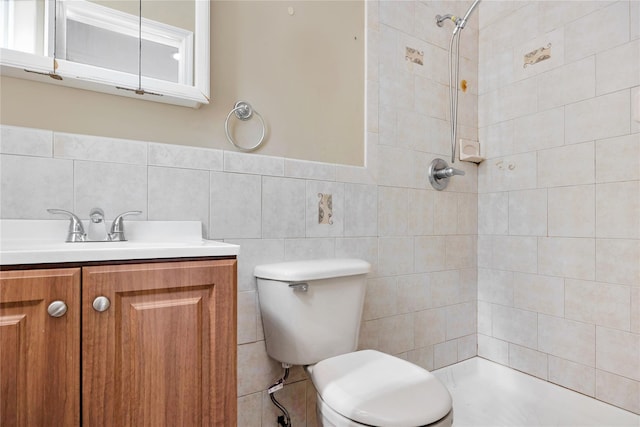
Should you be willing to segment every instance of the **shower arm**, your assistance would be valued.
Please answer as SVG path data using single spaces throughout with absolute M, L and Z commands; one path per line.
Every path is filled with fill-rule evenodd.
M 443 27 L 444 23 L 444 21 L 449 20 L 450 20 L 455 23 L 458 18 L 451 14 L 448 14 L 444 15 L 436 15 L 436 23 L 438 27 Z

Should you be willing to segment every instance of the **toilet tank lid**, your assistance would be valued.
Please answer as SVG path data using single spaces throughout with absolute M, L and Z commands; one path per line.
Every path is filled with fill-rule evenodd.
M 368 262 L 358 259 L 317 259 L 313 260 L 295 261 L 261 265 L 255 267 L 254 274 L 257 278 L 281 281 L 292 282 L 316 280 L 357 275 L 369 273 L 371 266 Z

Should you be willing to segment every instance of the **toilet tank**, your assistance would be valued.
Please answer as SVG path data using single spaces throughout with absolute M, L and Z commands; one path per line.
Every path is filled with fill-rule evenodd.
M 370 263 L 357 259 L 321 259 L 315 260 L 288 262 L 256 266 L 254 271 L 257 281 L 259 299 L 267 351 L 270 357 L 283 363 L 294 365 L 306 365 L 313 364 L 330 357 L 356 350 L 366 287 L 366 275 L 370 270 Z

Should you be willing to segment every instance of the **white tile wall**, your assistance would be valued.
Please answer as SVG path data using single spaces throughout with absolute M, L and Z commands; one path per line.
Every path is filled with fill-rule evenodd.
M 630 287 L 603 283 L 565 279 L 565 314 L 566 318 L 614 328 L 626 330 L 630 329 L 631 308 L 630 303 Z
M 478 310 L 479 354 L 569 388 L 640 414 L 640 382 L 637 378 L 640 304 L 637 290 L 640 284 L 640 124 L 634 120 L 640 107 L 634 98 L 639 93 L 640 9 L 636 1 L 614 0 L 606 2 L 590 1 L 535 1 L 535 11 L 530 2 L 498 2 L 480 5 L 481 29 L 479 39 L 479 134 L 488 158 L 478 169 L 479 194 L 478 285 Z M 523 323 L 521 311 L 537 316 L 537 342 L 521 345 L 526 329 L 509 330 L 514 324 Z M 517 68 L 524 52 L 551 44 L 551 58 L 525 68 Z M 523 162 L 513 161 L 518 152 L 532 157 L 535 166 L 533 186 L 518 171 Z M 537 237 L 532 258 L 525 262 L 526 244 L 515 237 Z M 507 25 L 522 18 L 526 10 L 525 40 L 518 26 Z M 538 103 L 533 107 L 528 87 L 533 85 Z M 500 208 L 506 191 L 508 213 Z
M 373 185 L 353 184 L 345 184 L 344 217 L 344 232 L 345 236 L 377 236 L 377 187 Z
M 636 181 L 640 180 L 640 133 L 596 141 L 596 183 L 623 181 Z
M 509 220 L 508 229 L 510 235 L 537 236 L 546 236 L 548 228 L 548 191 L 545 189 L 535 189 L 509 192 L 509 207 L 508 216 Z
M 150 143 L 148 147 L 148 161 L 149 165 L 173 167 L 192 169 L 214 170 L 219 171 L 223 170 L 223 151 L 193 147 L 183 146 L 178 146 L 167 144 Z
M 509 361 L 509 345 L 507 342 L 488 336 L 482 334 L 478 334 L 478 355 L 501 364 L 508 365 Z
M 378 233 L 382 236 L 403 236 L 407 235 L 408 225 L 408 206 L 409 202 L 408 195 L 408 191 L 406 188 L 384 187 L 379 187 L 378 196 Z
M 537 151 L 538 179 L 538 186 L 543 188 L 574 185 L 589 184 L 595 182 L 595 161 L 594 144 L 591 142 L 545 150 Z
M 545 275 L 574 278 L 578 279 L 593 280 L 595 276 L 595 239 L 571 238 L 538 238 L 538 272 Z
M 81 219 L 88 219 L 90 210 L 95 207 L 99 207 L 104 210 L 106 218 L 111 219 L 124 212 L 132 210 L 139 210 L 143 212 L 140 216 L 136 216 L 132 219 L 146 219 L 148 215 L 148 185 L 147 166 L 139 165 L 82 161 L 75 160 L 74 165 L 74 210 Z
M 575 186 L 551 188 L 548 191 L 548 198 L 547 202 L 548 210 L 548 236 L 573 237 L 595 237 L 595 185 L 583 185 L 581 186 Z
M 306 236 L 305 227 L 306 219 L 305 212 L 306 200 L 305 181 L 294 179 L 263 176 L 262 181 L 262 236 L 268 238 L 301 238 Z
M 513 368 L 545 380 L 548 379 L 548 364 L 547 360 L 549 356 L 545 353 L 542 353 L 531 349 L 514 344 L 509 344 L 509 366 Z
M 629 40 L 629 25 L 602 25 L 606 22 L 614 22 L 622 16 L 626 16 L 629 12 L 629 2 L 625 1 L 617 1 L 610 5 L 569 23 L 565 27 L 565 59 L 569 61 L 582 58 L 589 55 L 611 49 Z
M 518 118 L 513 121 L 514 127 L 514 134 L 518 136 L 514 143 L 514 152 L 527 152 L 564 145 L 564 108 L 554 108 L 530 115 Z
M 596 329 L 596 368 L 604 370 L 636 381 L 640 381 L 640 336 L 637 334 L 598 326 Z
M 435 195 L 435 191 L 426 190 L 410 189 L 408 195 L 411 202 L 411 209 L 408 209 L 408 230 L 409 234 L 418 236 L 423 235 L 430 235 L 434 234 L 434 225 L 435 205 L 434 201 Z
M 640 251 L 640 240 L 634 239 L 598 239 L 596 242 L 596 280 L 603 282 L 636 286 L 640 285 Z
M 595 396 L 595 380 L 596 370 L 592 367 L 561 358 L 550 355 L 548 357 L 549 381 L 563 386 L 590 396 Z
M 553 277 L 536 274 L 514 273 L 513 284 L 513 305 L 517 308 L 557 316 L 563 316 L 565 308 L 565 287 L 563 279 L 558 277 Z
M 53 132 L 48 130 L 30 129 L 5 125 L 0 128 L 0 154 L 11 154 L 29 156 L 48 157 L 52 157 L 53 151 Z
M 538 315 L 534 312 L 526 311 L 498 305 L 494 305 L 492 311 L 492 335 L 496 338 L 530 348 L 536 348 L 538 341 Z
M 596 73 L 595 60 L 593 55 L 577 61 L 568 63 L 563 66 L 540 75 L 538 79 L 538 89 L 539 109 L 544 110 L 563 106 L 590 98 L 595 95 L 595 85 Z M 552 55 L 555 55 L 555 53 L 552 46 Z M 537 135 L 539 131 L 537 131 L 532 135 Z
M 65 158 L 70 159 L 143 165 L 147 165 L 147 155 L 148 149 L 147 144 L 143 142 L 101 137 L 59 133 L 54 133 L 54 156 L 60 158 Z
M 485 302 L 509 306 L 513 306 L 514 302 L 514 273 L 510 271 L 503 271 L 478 268 L 478 300 Z
M 538 267 L 538 261 L 536 255 L 537 239 L 533 237 L 507 236 L 493 236 L 493 243 L 492 266 L 497 269 L 532 273 L 537 271 Z
M 596 341 L 595 326 L 585 323 L 539 314 L 538 317 L 538 349 L 543 352 L 572 361 L 590 366 L 595 366 L 596 357 L 595 346 Z
M 640 383 L 636 381 L 601 370 L 596 370 L 596 398 L 620 407 L 624 408 L 636 413 L 640 413 Z
M 214 238 L 262 238 L 261 214 L 262 210 L 262 184 L 261 177 L 257 175 L 217 172 L 210 172 L 210 235 Z
M 73 162 L 69 160 L 35 157 L 6 155 L 2 154 L 0 158 L 0 191 L 1 213 L 3 218 L 50 219 L 51 215 L 45 210 L 49 208 L 56 208 L 73 211 L 74 207 L 73 187 L 74 177 Z
M 600 53 L 596 55 L 596 89 L 598 95 L 629 88 L 640 84 L 640 40 L 636 40 Z M 619 64 L 628 62 L 630 66 L 620 68 Z
M 566 143 L 570 144 L 628 134 L 630 125 L 630 93 L 628 89 L 619 91 L 589 99 L 565 106 L 565 133 Z
M 149 166 L 148 171 L 148 206 L 147 219 L 152 220 L 199 220 L 206 228 L 209 224 L 209 201 L 210 197 L 209 184 L 209 171 L 159 167 Z
M 640 180 L 634 181 L 600 184 L 596 184 L 596 237 L 609 238 L 625 238 L 640 239 Z

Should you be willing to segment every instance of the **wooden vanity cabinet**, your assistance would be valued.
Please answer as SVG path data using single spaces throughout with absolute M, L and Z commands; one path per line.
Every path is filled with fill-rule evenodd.
M 73 414 L 72 419 L 54 423 L 61 426 L 236 426 L 236 263 L 235 259 L 88 266 L 76 269 L 78 278 L 75 287 L 75 309 L 70 305 L 66 317 L 74 310 L 76 316 L 66 319 L 75 324 L 75 372 L 68 372 L 82 387 L 75 386 L 76 406 L 64 412 Z M 61 361 L 35 355 L 37 362 L 46 366 L 46 371 L 56 370 Z M 5 422 L 4 401 L 0 415 L 0 425 L 53 425 L 46 419 L 41 423 Z M 21 394 L 3 375 L 1 395 Z M 4 325 L 14 314 L 3 301 L 0 310 L 0 324 Z M 17 405 L 16 417 L 31 411 L 40 412 L 40 406 L 31 406 L 28 411 Z M 18 272 L 0 272 L 2 297 L 5 293 L 5 278 Z M 45 390 L 40 392 L 53 405 L 58 396 Z M 3 332 L 0 341 L 4 353 L 5 344 L 11 337 Z M 81 411 L 76 403 L 82 395 Z M 2 374 L 6 365 L 2 354 Z M 77 363 L 82 354 L 82 367 Z M 59 270 L 35 270 L 54 272 Z
M 81 268 L 69 268 L 0 272 L 0 426 L 78 426 L 80 418 L 80 286 Z M 60 317 L 49 316 L 48 306 L 55 301 L 62 301 L 67 307 L 66 313 Z

